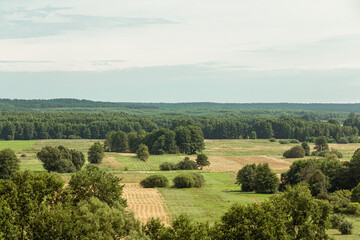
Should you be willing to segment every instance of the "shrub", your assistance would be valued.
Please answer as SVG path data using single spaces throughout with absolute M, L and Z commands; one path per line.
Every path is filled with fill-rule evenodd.
M 144 179 L 140 182 L 141 186 L 145 188 L 165 187 L 167 187 L 169 182 L 167 178 L 163 175 L 162 175 L 156 174 L 158 175 L 152 175 Z
M 25 154 L 21 154 L 21 157 L 27 157 L 27 155 Z
M 249 192 L 253 191 L 252 187 L 251 186 L 251 182 L 252 182 L 255 175 L 256 168 L 256 164 L 248 164 L 238 171 L 237 176 L 237 180 L 236 184 L 241 185 L 241 190 L 244 192 Z
M 0 179 L 7 179 L 11 178 L 14 174 L 14 173 L 20 169 L 20 161 L 17 157 L 13 150 L 9 149 L 5 149 L 0 151 Z
M 353 136 L 348 138 L 350 144 L 351 143 L 358 143 L 359 141 L 359 137 L 357 136 Z
M 343 154 L 337 150 L 336 149 L 332 149 L 331 152 L 331 154 L 336 154 L 338 158 L 343 158 Z
M 303 147 L 299 145 L 300 146 L 295 146 L 288 150 L 284 152 L 283 156 L 286 158 L 303 158 L 305 155 L 305 151 Z
M 344 211 L 345 214 L 357 215 L 358 217 L 360 214 L 360 203 L 356 202 L 350 202 L 348 206 Z
M 351 194 L 351 201 L 354 202 L 360 202 L 360 182 L 356 187 L 352 189 Z
M 290 144 L 290 141 L 288 140 L 280 140 L 279 143 L 282 144 Z
M 177 165 L 177 169 L 182 170 L 192 170 L 197 169 L 197 166 L 195 162 L 191 160 L 190 159 L 189 157 L 185 157 L 184 160 L 180 161 Z
M 250 139 L 257 139 L 257 135 L 255 131 L 252 131 L 249 136 Z
M 330 217 L 331 227 L 333 229 L 338 229 L 340 225 L 344 220 L 344 216 L 340 214 L 334 214 Z
M 194 178 L 190 175 L 192 174 L 181 174 L 177 176 L 173 179 L 174 186 L 177 188 L 189 188 L 194 187 L 195 183 Z
M 339 139 L 338 139 L 337 143 L 340 144 L 348 144 L 349 142 L 349 140 L 347 138 L 343 137 Z
M 338 228 L 342 235 L 351 235 L 352 233 L 353 228 L 353 224 L 349 221 L 344 220 L 341 224 L 340 222 L 339 228 Z
M 317 155 L 317 156 L 322 157 L 326 157 L 324 156 L 328 155 L 332 153 L 329 151 L 319 151 Z
M 272 142 L 276 142 L 276 139 L 274 138 L 270 138 L 269 141 Z
M 59 159 L 61 160 L 57 160 L 54 164 L 56 165 L 56 172 L 61 173 L 71 173 L 76 172 L 76 168 L 72 162 L 68 159 Z
M 195 183 L 194 187 L 199 188 L 200 188 L 204 185 L 205 181 L 204 177 L 202 177 L 204 176 L 198 173 L 193 173 L 191 174 L 193 178 Z
M 165 171 L 173 170 L 177 170 L 177 165 L 173 163 L 165 162 L 159 165 L 160 170 Z
M 205 182 L 205 181 L 204 177 L 200 174 L 196 173 L 189 173 L 191 174 L 185 173 L 187 174 L 181 174 L 176 177 L 173 179 L 174 187 L 179 188 L 190 188 L 195 187 L 199 188 L 203 186 Z
M 292 139 L 291 138 L 290 143 L 298 143 L 300 142 L 296 139 Z

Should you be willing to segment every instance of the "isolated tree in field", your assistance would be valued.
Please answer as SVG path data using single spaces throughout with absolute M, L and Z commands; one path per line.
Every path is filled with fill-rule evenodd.
M 138 150 L 136 151 L 137 157 L 143 161 L 147 161 L 149 157 L 149 153 L 148 148 L 145 144 L 140 144 Z
M 95 142 L 89 149 L 88 154 L 88 158 L 89 162 L 95 164 L 99 164 L 101 163 L 104 156 L 104 149 L 100 142 Z
M 5 149 L 0 151 L 0 179 L 7 179 L 12 177 L 15 172 L 19 170 L 19 165 L 20 161 L 15 154 L 11 149 Z
M 328 139 L 324 136 L 320 136 L 315 139 L 315 149 L 318 149 L 316 150 L 321 151 L 328 150 L 329 148 L 327 140 Z
M 263 164 L 259 164 L 256 168 L 254 177 L 251 183 L 251 188 L 255 190 L 256 193 L 273 193 L 277 192 L 280 182 L 279 184 L 279 180 L 276 175 L 276 174 L 272 172 L 267 162 Z
M 198 167 L 199 167 L 202 171 L 203 167 L 211 165 L 210 164 L 210 162 L 208 160 L 208 156 L 202 153 L 200 154 L 198 154 L 196 159 L 196 163 Z
M 310 156 L 310 147 L 308 143 L 309 142 L 302 142 L 301 146 L 302 146 L 305 152 L 305 156 Z
M 237 180 L 236 184 L 241 185 L 241 190 L 245 192 L 248 192 L 253 191 L 251 184 L 254 178 L 256 169 L 256 164 L 246 164 L 242 169 L 238 171 L 237 176 Z

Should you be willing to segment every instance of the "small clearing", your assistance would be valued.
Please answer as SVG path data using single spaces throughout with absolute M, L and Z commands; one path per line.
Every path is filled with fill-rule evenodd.
M 137 219 L 139 219 L 142 223 L 146 223 L 148 219 L 152 217 L 161 219 L 164 224 L 169 224 L 171 220 L 171 217 L 166 207 L 164 199 L 157 189 L 153 188 L 143 188 L 137 183 L 126 183 L 123 192 L 123 197 L 127 199 L 128 208 L 134 212 Z

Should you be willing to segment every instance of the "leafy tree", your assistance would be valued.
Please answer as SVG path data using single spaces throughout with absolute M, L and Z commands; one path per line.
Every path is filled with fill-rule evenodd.
M 88 154 L 88 158 L 89 162 L 95 164 L 99 164 L 101 163 L 104 156 L 104 149 L 100 142 L 95 142 L 89 149 Z
M 352 188 L 358 185 L 360 181 L 360 148 L 359 147 L 354 153 L 350 161 L 349 172 L 349 173 L 351 177 L 351 188 Z
M 15 154 L 11 149 L 5 149 L 0 151 L 0 179 L 7 179 L 11 178 L 14 174 L 15 172 L 19 170 L 19 165 L 20 161 Z
M 149 153 L 148 148 L 145 144 L 140 144 L 138 150 L 136 151 L 137 157 L 141 159 L 141 160 L 146 162 L 147 161 L 149 157 Z
M 295 146 L 288 150 L 284 152 L 283 156 L 286 158 L 303 158 L 305 155 L 305 151 L 303 147 L 299 145 L 300 146 Z
M 321 170 L 316 170 L 311 176 L 308 183 L 309 183 L 310 187 L 311 193 L 313 196 L 317 196 L 319 194 L 323 193 L 327 193 L 328 183 L 326 177 L 322 172 Z
M 112 206 L 116 203 L 120 203 L 121 205 L 126 206 L 126 200 L 121 197 L 123 190 L 123 186 L 118 183 L 122 180 L 110 173 L 107 173 L 95 166 L 88 166 L 83 170 L 78 172 L 72 176 L 69 182 L 75 202 L 79 202 L 83 200 L 88 200 L 92 197 L 96 197 L 105 202 L 110 206 Z
M 301 146 L 302 146 L 305 152 L 305 156 L 310 156 L 310 147 L 308 143 L 309 142 L 304 142 L 306 141 L 302 142 Z
M 195 153 L 200 152 L 205 148 L 204 139 L 203 133 L 200 127 L 192 125 L 187 126 L 187 127 L 189 130 L 191 135 L 190 148 L 190 154 L 197 154 Z
M 191 133 L 188 127 L 180 126 L 176 128 L 175 129 L 176 139 L 176 143 L 179 148 L 180 153 L 191 154 Z
M 196 160 L 196 165 L 202 170 L 204 166 L 209 166 L 210 164 L 210 162 L 208 160 L 208 156 L 202 153 L 200 154 L 198 154 Z
M 169 186 L 168 185 L 168 179 L 164 175 L 156 174 L 157 175 L 152 175 L 144 179 L 140 182 L 140 185 L 145 188 L 165 187 Z
M 315 139 L 315 149 L 317 149 L 317 151 L 321 151 L 328 150 L 329 148 L 327 141 L 327 138 L 324 136 L 320 136 Z
M 250 139 L 257 139 L 257 135 L 256 131 L 252 131 L 249 136 Z
M 251 183 L 250 184 L 252 189 L 254 189 L 256 193 L 273 193 L 277 192 L 280 183 L 275 173 L 273 173 L 269 167 L 268 163 L 263 163 L 265 164 L 260 164 L 256 167 L 255 174 Z
M 253 189 L 251 186 L 251 184 L 254 178 L 256 169 L 256 164 L 246 164 L 242 169 L 238 171 L 237 176 L 237 180 L 236 184 L 241 185 L 241 187 L 242 191 L 247 192 L 253 191 Z
M 356 187 L 352 189 L 351 194 L 351 201 L 354 202 L 360 202 L 360 182 Z
M 42 162 L 45 169 L 49 171 L 54 171 L 63 173 L 64 172 L 75 172 L 76 170 L 80 170 L 85 162 L 85 158 L 82 152 L 75 150 L 71 150 L 61 145 L 56 147 L 48 146 L 43 147 L 37 154 L 38 159 Z

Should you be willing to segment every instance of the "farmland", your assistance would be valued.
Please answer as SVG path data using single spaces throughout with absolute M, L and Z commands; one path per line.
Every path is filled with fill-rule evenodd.
M 159 164 L 166 162 L 177 163 L 186 156 L 182 154 L 152 155 L 146 163 L 140 160 L 132 153 L 106 153 L 102 163 L 100 167 L 120 177 L 125 185 L 123 196 L 127 199 L 129 207 L 140 221 L 144 222 L 151 217 L 159 217 L 165 224 L 169 224 L 172 218 L 183 213 L 190 215 L 195 221 L 206 221 L 212 224 L 217 220 L 235 203 L 258 203 L 270 197 L 270 195 L 241 192 L 239 186 L 235 185 L 237 171 L 247 164 L 254 163 L 269 163 L 270 167 L 278 174 L 287 170 L 294 160 L 289 160 L 282 157 L 282 152 L 297 144 L 281 144 L 277 141 L 273 142 L 266 140 L 205 140 L 206 147 L 204 153 L 208 155 L 211 165 L 202 170 L 193 170 L 189 172 L 200 172 L 206 180 L 206 185 L 202 188 L 180 189 L 172 188 L 144 189 L 140 187 L 139 182 L 145 177 L 159 172 Z M 80 150 L 86 155 L 88 149 L 96 140 L 34 140 L 32 141 L 0 141 L 0 149 L 7 148 L 13 149 L 21 161 L 21 170 L 44 171 L 41 163 L 36 157 L 36 153 L 43 147 L 48 145 L 52 146 L 61 145 Z M 338 149 L 344 154 L 344 160 L 349 160 L 356 149 L 360 148 L 360 144 L 330 144 L 330 148 Z M 355 227 L 354 234 L 360 234 L 360 218 L 350 218 Z M 170 181 L 182 171 L 175 171 L 161 171 Z M 337 239 L 356 239 L 354 235 L 345 237 L 338 234 L 338 230 L 328 230 Z M 62 178 L 67 182 L 70 178 L 70 174 L 62 174 Z M 195 160 L 195 155 L 189 157 Z

